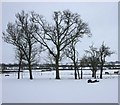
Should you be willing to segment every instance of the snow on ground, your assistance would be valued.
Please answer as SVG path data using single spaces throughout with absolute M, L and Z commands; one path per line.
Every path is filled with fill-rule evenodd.
M 3 103 L 118 103 L 118 76 L 114 76 L 110 75 L 111 76 L 106 75 L 105 74 L 104 79 L 101 80 L 97 79 L 101 82 L 90 84 L 87 83 L 88 78 L 91 78 L 91 75 L 87 76 L 88 75 L 84 75 L 84 79 L 78 80 L 74 80 L 74 71 L 62 71 L 60 72 L 61 78 L 61 80 L 55 80 L 55 72 L 53 71 L 51 72 L 33 72 L 34 78 L 33 80 L 29 80 L 28 75 L 29 74 L 24 73 L 22 74 L 23 78 L 19 80 L 15 78 L 17 78 L 17 74 L 10 74 L 10 76 L 4 76 L 3 74 L 2 79 L 3 83 L 2 84 L 2 99 Z

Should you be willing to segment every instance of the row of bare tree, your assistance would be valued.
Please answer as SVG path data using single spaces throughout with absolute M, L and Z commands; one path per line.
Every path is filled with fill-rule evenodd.
M 47 51 L 51 59 L 51 56 L 56 66 L 56 79 L 60 79 L 59 68 L 59 63 L 61 59 L 65 56 L 69 57 L 73 62 L 75 71 L 75 79 L 77 79 L 77 73 L 80 80 L 79 72 L 77 68 L 78 60 L 78 54 L 75 47 L 77 43 L 85 35 L 89 37 L 91 36 L 90 28 L 89 30 L 88 24 L 83 21 L 78 13 L 72 13 L 72 12 L 68 10 L 63 10 L 65 11 L 55 11 L 53 14 L 53 19 L 52 23 L 47 22 L 47 20 L 41 15 L 34 12 L 29 13 L 25 13 L 23 10 L 21 13 L 16 13 L 16 19 L 14 23 L 8 23 L 7 28 L 5 32 L 3 32 L 3 37 L 4 41 L 15 46 L 16 50 L 16 58 L 18 59 L 19 63 L 19 71 L 20 71 L 22 61 L 28 64 L 30 79 L 33 79 L 32 71 L 31 66 L 32 64 L 36 63 L 36 59 L 37 55 L 44 51 Z M 108 47 L 107 47 L 103 44 L 99 51 L 98 51 L 92 47 L 90 47 L 90 51 L 86 51 L 89 56 L 84 56 L 81 61 L 81 65 L 84 60 L 86 64 L 97 65 L 93 67 L 93 71 L 98 70 L 94 67 L 97 67 L 98 61 L 100 61 L 101 63 L 101 73 L 103 70 L 103 66 L 105 61 L 105 57 L 112 54 L 112 52 L 110 52 Z M 20 77 L 20 72 L 19 72 L 18 73 L 18 80 Z M 97 51 L 98 52 L 100 53 L 97 55 Z M 98 60 L 98 56 L 99 54 L 99 60 Z M 97 72 L 93 72 L 94 74 Z
M 108 56 L 112 56 L 110 55 L 116 53 L 112 51 L 110 51 L 110 48 L 103 43 L 105 42 L 103 42 L 99 49 L 95 47 L 92 45 L 90 46 L 88 50 L 85 50 L 85 54 L 81 60 L 80 63 L 81 67 L 83 66 L 86 65 L 86 66 L 90 66 L 91 68 L 92 73 L 92 77 L 96 78 L 96 74 L 97 70 L 100 70 L 100 79 L 102 79 L 103 69 L 104 65 L 106 61 L 106 57 Z M 82 71 L 82 67 L 81 69 L 81 73 Z

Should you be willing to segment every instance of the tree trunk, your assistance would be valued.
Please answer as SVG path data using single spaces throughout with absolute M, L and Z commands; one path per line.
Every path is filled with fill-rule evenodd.
M 92 77 L 94 77 L 95 73 L 93 69 L 92 72 Z
M 78 69 L 78 79 L 80 79 L 80 74 Z
M 21 59 L 19 62 L 18 74 L 18 79 L 20 79 L 20 75 L 21 63 Z
M 75 74 L 74 72 L 75 78 L 76 80 L 77 78 L 77 70 L 75 60 L 74 62 L 74 66 Z
M 18 79 L 20 79 L 20 67 L 19 65 L 18 72 Z
M 29 70 L 29 74 L 31 81 L 33 79 L 32 72 L 31 64 L 30 60 L 28 64 Z
M 93 68 L 92 73 L 92 78 L 93 76 L 96 80 L 96 68 Z
M 20 68 L 19 66 L 18 73 L 18 79 L 20 79 Z
M 77 72 L 75 67 L 75 74 L 74 72 L 75 78 L 76 80 L 77 78 Z
M 81 69 L 81 80 L 83 77 L 82 66 Z
M 20 79 L 20 73 L 22 60 L 22 58 L 21 56 L 19 63 L 18 74 L 18 79 Z
M 56 79 L 60 79 L 59 72 L 59 61 L 56 57 Z
M 96 80 L 96 69 L 94 72 L 94 77 Z
M 102 79 L 103 68 L 103 64 L 101 64 L 101 65 L 100 69 L 101 67 L 100 75 L 100 79 Z
M 80 79 L 80 74 L 78 69 L 77 67 L 78 79 Z
M 101 55 L 101 65 L 100 69 L 101 67 L 100 75 L 100 79 L 102 79 L 103 68 L 105 60 L 105 56 L 103 59 Z

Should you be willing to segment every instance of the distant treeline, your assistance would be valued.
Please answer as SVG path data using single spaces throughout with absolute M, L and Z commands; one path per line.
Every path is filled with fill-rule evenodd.
M 54 70 L 55 68 L 55 64 L 33 64 L 32 67 L 32 69 L 50 69 Z M 18 69 L 19 65 L 19 64 L 16 63 L 12 64 L 7 64 L 4 63 L 0 64 L 1 71 L 2 70 L 17 69 Z M 105 62 L 107 63 L 103 66 L 106 67 L 109 69 L 111 69 L 115 68 L 120 69 L 120 61 L 116 61 L 114 62 Z M 69 70 L 73 69 L 74 65 L 72 64 L 63 64 L 59 65 L 60 69 L 71 69 Z M 28 64 L 22 64 L 22 69 L 28 69 Z M 91 67 L 90 63 L 89 65 L 77 65 L 78 68 L 82 66 L 83 67 Z M 99 64 L 98 67 L 100 67 Z

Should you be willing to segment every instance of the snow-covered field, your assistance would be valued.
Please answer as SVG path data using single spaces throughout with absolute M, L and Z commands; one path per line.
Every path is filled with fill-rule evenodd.
M 74 80 L 74 71 L 62 71 L 60 72 L 61 78 L 60 80 L 55 80 L 55 72 L 54 71 L 50 72 L 33 72 L 34 78 L 33 80 L 29 80 L 28 74 L 24 72 L 23 74 L 22 72 L 22 79 L 19 80 L 15 78 L 17 78 L 17 74 L 10 74 L 10 76 L 8 76 L 2 75 L 2 102 L 5 103 L 118 103 L 118 76 L 112 75 L 104 75 L 102 80 L 98 79 L 100 82 L 89 84 L 87 82 L 88 78 L 91 78 L 91 75 L 84 75 L 83 78 L 83 79 L 78 80 Z M 86 72 L 84 74 L 88 74 L 91 72 Z

